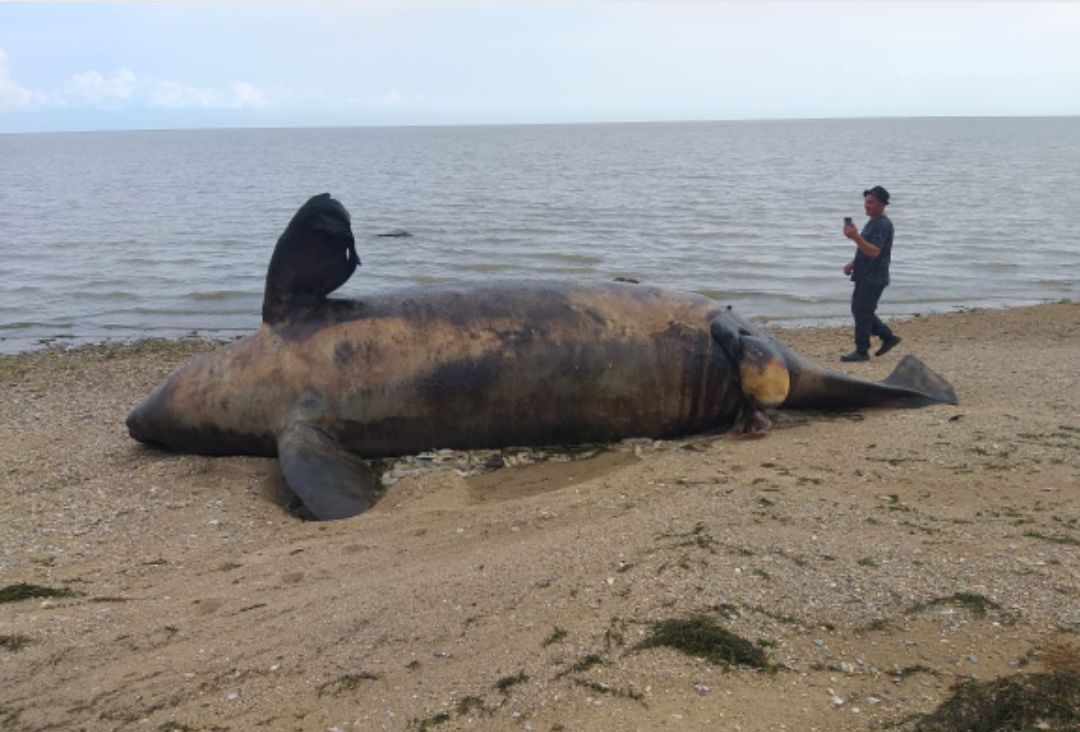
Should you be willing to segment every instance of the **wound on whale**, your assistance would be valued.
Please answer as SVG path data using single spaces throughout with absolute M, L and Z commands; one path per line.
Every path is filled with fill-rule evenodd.
M 307 200 L 279 238 L 268 269 L 261 327 L 254 333 L 186 363 L 129 412 L 126 424 L 133 439 L 168 450 L 207 455 L 278 456 L 285 481 L 313 517 L 325 520 L 353 517 L 374 505 L 381 484 L 365 460 L 445 448 L 473 449 L 618 441 L 630 437 L 668 438 L 707 431 L 759 428 L 766 408 L 914 408 L 958 401 L 952 386 L 913 355 L 905 356 L 892 374 L 879 383 L 858 379 L 814 363 L 706 296 L 638 284 L 536 280 L 460 282 L 414 287 L 349 300 L 328 298 L 359 266 L 348 211 L 326 193 Z

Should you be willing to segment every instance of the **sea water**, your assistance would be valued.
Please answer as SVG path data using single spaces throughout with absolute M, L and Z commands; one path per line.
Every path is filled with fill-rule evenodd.
M 850 283 L 841 273 L 856 249 L 840 232 L 844 215 L 863 223 L 862 190 L 882 184 L 893 194 L 887 212 L 896 227 L 891 280 L 878 313 L 887 319 L 970 308 L 1004 307 L 1079 297 L 1080 247 L 1072 217 L 1080 208 L 1080 118 L 929 118 L 501 126 L 149 131 L 0 135 L 0 353 L 27 350 L 49 344 L 182 335 L 233 336 L 258 327 L 265 272 L 277 238 L 297 208 L 312 195 L 329 191 L 349 209 L 362 265 L 337 295 L 349 297 L 442 281 L 550 278 L 608 282 L 616 277 L 707 294 L 755 319 L 790 324 L 849 322 Z M 410 236 L 379 236 L 399 230 Z

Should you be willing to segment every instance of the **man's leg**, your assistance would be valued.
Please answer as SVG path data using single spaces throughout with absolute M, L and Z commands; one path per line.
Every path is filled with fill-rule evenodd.
M 883 342 L 891 340 L 894 336 L 894 335 L 890 328 L 875 314 L 873 314 L 870 323 L 871 334 L 874 336 L 880 337 Z
M 865 304 L 865 288 L 856 282 L 852 295 L 851 310 L 854 318 L 856 350 L 846 355 L 842 356 L 840 360 L 844 362 L 856 362 L 869 360 L 869 347 L 871 331 L 871 327 Z
M 876 314 L 876 308 L 885 287 L 881 286 L 877 291 L 876 297 L 874 299 L 874 308 L 875 312 L 870 316 L 870 330 L 873 335 L 879 337 L 883 343 L 875 355 L 880 357 L 886 353 L 901 342 L 901 338 L 895 335 L 888 325 L 883 322 Z
M 878 302 L 884 287 L 880 286 L 856 282 L 852 299 L 852 312 L 855 323 L 855 344 L 857 353 L 868 354 L 870 346 L 871 333 L 876 334 L 878 327 L 887 328 L 875 315 Z

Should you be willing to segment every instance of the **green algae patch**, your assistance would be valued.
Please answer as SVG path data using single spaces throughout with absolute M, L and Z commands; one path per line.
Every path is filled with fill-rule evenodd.
M 68 588 L 52 588 L 26 583 L 19 583 L 0 588 L 0 604 L 16 602 L 38 598 L 74 597 L 76 593 Z
M 763 649 L 754 643 L 723 628 L 713 619 L 703 614 L 684 619 L 669 619 L 655 623 L 649 636 L 634 648 L 638 650 L 660 647 L 669 647 L 694 657 L 699 657 L 726 667 L 741 666 L 767 670 L 773 668 Z
M 936 598 L 927 602 L 914 605 L 906 610 L 906 614 L 915 614 L 928 609 L 932 609 L 944 606 L 963 607 L 977 617 L 985 617 L 990 610 L 1001 610 L 1001 605 L 979 594 L 960 592 L 947 597 Z
M 0 647 L 15 654 L 23 649 L 30 643 L 30 639 L 26 636 L 17 634 L 11 635 L 4 634 L 0 636 Z

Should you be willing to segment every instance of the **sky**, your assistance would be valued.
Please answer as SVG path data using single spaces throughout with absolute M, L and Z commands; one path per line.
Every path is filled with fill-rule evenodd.
M 432 2 L 354 3 L 16 3 L 0 0 L 0 132 L 173 128 L 497 124 L 923 116 L 1052 116 L 1080 115 L 1080 3 L 660 3 Z

